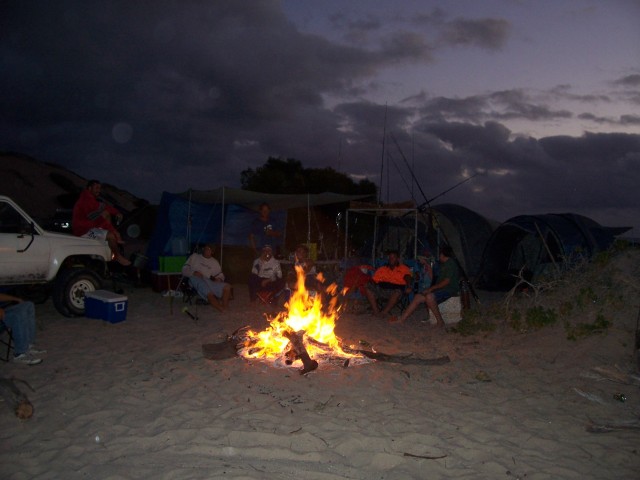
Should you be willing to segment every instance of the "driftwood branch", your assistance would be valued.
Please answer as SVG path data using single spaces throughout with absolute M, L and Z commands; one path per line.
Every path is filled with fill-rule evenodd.
M 592 433 L 606 433 L 614 431 L 627 430 L 640 430 L 640 424 L 623 424 L 619 423 L 607 424 L 597 424 L 591 423 L 586 426 L 586 431 Z
M 343 347 L 344 350 L 353 353 L 361 354 L 369 358 L 380 361 L 403 364 L 406 365 L 441 365 L 450 363 L 450 359 L 448 355 L 431 358 L 425 358 L 415 357 L 411 355 L 394 355 L 368 350 L 350 349 Z
M 32 417 L 34 410 L 33 406 L 25 394 L 16 386 L 15 382 L 18 381 L 23 383 L 33 391 L 33 389 L 25 382 L 21 380 L 13 378 L 2 378 L 0 381 L 0 395 L 4 398 L 7 403 L 13 410 L 17 417 L 21 419 L 27 419 Z
M 417 458 L 424 459 L 433 459 L 431 460 L 446 458 L 447 456 L 446 454 L 442 455 L 433 456 L 427 455 L 418 455 L 405 452 L 403 455 L 407 457 Z

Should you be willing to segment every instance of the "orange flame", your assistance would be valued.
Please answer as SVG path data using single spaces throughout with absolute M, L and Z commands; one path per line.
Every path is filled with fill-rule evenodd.
M 278 313 L 275 317 L 270 319 L 270 326 L 261 332 L 247 331 L 246 336 L 245 348 L 240 351 L 241 355 L 248 358 L 269 358 L 273 359 L 281 357 L 287 349 L 290 340 L 283 334 L 287 332 L 295 332 L 304 331 L 307 339 L 305 345 L 310 357 L 328 354 L 327 350 L 336 355 L 347 358 L 360 356 L 344 352 L 340 346 L 340 339 L 336 336 L 334 331 L 338 314 L 336 293 L 338 288 L 332 283 L 325 291 L 332 296 L 327 306 L 323 309 L 321 294 L 307 291 L 305 287 L 305 274 L 302 268 L 296 267 L 297 277 L 296 288 L 292 293 L 291 297 L 285 305 L 286 311 Z M 322 283 L 323 279 L 319 274 L 318 281 Z

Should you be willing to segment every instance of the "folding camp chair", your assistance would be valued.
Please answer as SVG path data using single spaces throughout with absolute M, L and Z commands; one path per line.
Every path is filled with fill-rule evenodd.
M 0 322 L 0 344 L 6 345 L 6 351 L 4 357 L 0 357 L 4 362 L 8 362 L 10 357 L 10 353 L 13 347 L 13 337 L 11 329 L 3 322 Z
M 355 265 L 351 265 L 345 268 L 341 281 L 341 287 L 340 291 L 344 292 L 341 300 L 343 303 L 343 311 L 358 314 L 365 313 L 369 306 L 368 301 L 364 293 L 364 289 L 371 278 L 373 271 L 373 267 L 358 261 Z

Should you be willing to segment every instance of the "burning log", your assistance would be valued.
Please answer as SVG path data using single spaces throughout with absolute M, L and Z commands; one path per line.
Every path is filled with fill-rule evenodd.
M 283 333 L 286 338 L 290 340 L 291 349 L 295 356 L 301 360 L 303 364 L 303 368 L 300 370 L 300 374 L 305 374 L 318 368 L 318 362 L 310 358 L 303 341 L 304 331 L 294 332 L 292 329 Z
M 0 395 L 4 398 L 7 403 L 13 410 L 17 417 L 21 419 L 28 419 L 32 417 L 34 409 L 27 397 L 15 384 L 16 378 L 2 378 L 0 381 Z M 21 380 L 17 380 L 24 383 L 33 391 L 27 383 Z

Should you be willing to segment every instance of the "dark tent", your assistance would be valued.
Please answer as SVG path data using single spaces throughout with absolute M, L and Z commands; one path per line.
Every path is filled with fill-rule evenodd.
M 457 258 L 469 278 L 475 279 L 480 272 L 483 252 L 486 245 L 494 229 L 490 221 L 479 214 L 463 206 L 452 204 L 440 204 L 432 207 L 435 219 L 431 220 L 432 230 L 439 236 L 430 235 L 430 242 L 447 243 L 452 247 Z
M 595 253 L 606 250 L 613 244 L 616 236 L 630 230 L 626 227 L 617 228 L 604 227 L 587 217 L 575 214 L 524 215 L 511 218 L 502 224 L 494 231 L 485 248 L 483 255 L 482 270 L 478 284 L 479 288 L 506 291 L 513 287 L 520 272 L 529 280 L 533 280 L 550 271 L 556 271 L 579 257 L 591 258 Z

